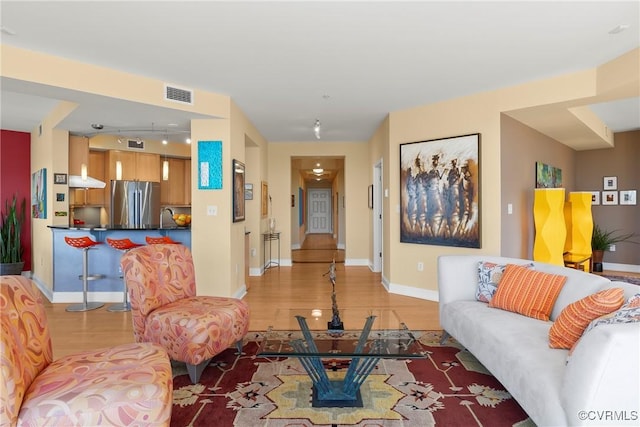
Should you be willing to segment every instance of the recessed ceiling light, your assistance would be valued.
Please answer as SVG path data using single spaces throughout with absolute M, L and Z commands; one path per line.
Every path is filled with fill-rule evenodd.
M 170 123 L 166 126 L 171 127 L 176 127 L 179 125 L 174 123 Z
M 99 130 L 103 129 L 104 126 L 101 124 L 97 124 L 93 123 L 95 124 L 91 124 L 91 127 L 94 129 Z
M 612 29 L 607 33 L 612 34 L 617 34 L 629 28 L 629 25 L 625 24 L 620 24 Z

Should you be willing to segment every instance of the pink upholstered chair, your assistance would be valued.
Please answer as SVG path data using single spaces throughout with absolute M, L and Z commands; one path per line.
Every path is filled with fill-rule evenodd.
M 82 352 L 53 361 L 51 341 L 42 296 L 31 280 L 23 276 L 0 276 L 0 305 L 1 327 L 0 366 L 2 382 L 0 386 L 0 426 L 53 426 L 142 425 L 169 426 L 172 406 L 172 375 L 169 357 L 162 347 L 152 344 L 132 343 L 104 349 Z
M 233 298 L 206 296 L 196 296 L 195 274 L 191 251 L 182 244 L 154 244 L 129 250 L 120 260 L 125 282 L 129 293 L 135 338 L 136 342 L 152 342 L 160 345 L 167 350 L 171 359 L 186 363 L 190 379 L 194 384 L 198 382 L 201 374 L 213 357 L 235 343 L 241 352 L 242 341 L 248 330 L 249 324 L 249 307 L 244 301 Z

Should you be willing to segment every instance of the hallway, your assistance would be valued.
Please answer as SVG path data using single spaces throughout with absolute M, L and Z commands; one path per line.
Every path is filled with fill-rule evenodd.
M 345 253 L 344 249 L 338 249 L 336 239 L 330 234 L 307 234 L 302 244 L 300 249 L 292 250 L 292 262 L 297 263 L 329 263 L 335 258 L 336 263 L 344 263 L 345 259 Z

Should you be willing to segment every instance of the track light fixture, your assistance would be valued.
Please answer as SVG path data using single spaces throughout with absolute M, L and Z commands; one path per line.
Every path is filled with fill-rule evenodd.
M 316 119 L 315 123 L 313 128 L 316 139 L 320 139 L 320 136 L 321 124 L 319 120 L 320 119 Z

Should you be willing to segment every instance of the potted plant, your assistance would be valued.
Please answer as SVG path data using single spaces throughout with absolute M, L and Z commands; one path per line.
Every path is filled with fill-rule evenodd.
M 614 244 L 627 241 L 633 243 L 637 243 L 630 240 L 636 235 L 635 233 L 621 234 L 616 234 L 618 230 L 608 231 L 602 229 L 596 224 L 594 224 L 591 243 L 592 248 L 593 270 L 597 272 L 602 272 L 602 264 L 604 251 L 609 250 L 609 247 Z
M 25 211 L 26 201 L 24 198 L 19 205 L 16 195 L 12 201 L 5 200 L 5 208 L 0 217 L 0 275 L 20 275 L 24 266 L 23 255 L 24 248 L 21 243 L 21 234 L 22 228 L 25 218 Z

